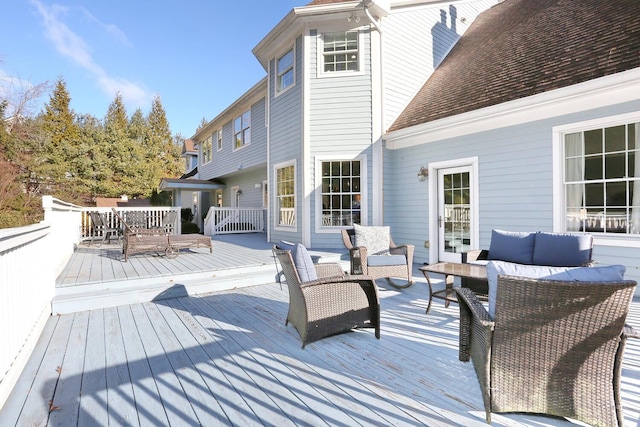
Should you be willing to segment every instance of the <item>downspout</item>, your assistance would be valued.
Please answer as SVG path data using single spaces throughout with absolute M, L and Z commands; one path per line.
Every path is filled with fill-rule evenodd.
M 363 7 L 366 15 L 369 19 L 372 25 L 374 25 L 374 26 L 381 35 L 383 33 L 382 29 L 375 19 L 370 13 L 366 4 Z
M 267 151 L 267 171 L 266 175 L 267 185 L 267 205 L 266 224 L 265 223 L 267 243 L 271 241 L 271 212 L 273 208 L 272 196 L 274 190 L 271 184 L 271 174 L 270 151 L 271 132 L 270 127 L 270 120 L 271 88 L 271 61 L 268 62 L 267 81 L 267 92 L 265 110 L 265 122 L 267 141 L 266 139 Z M 264 187 L 262 190 L 262 197 L 264 197 Z
M 384 163 L 383 156 L 382 137 L 384 130 L 384 84 L 383 31 L 378 21 L 371 14 L 365 1 L 364 3 L 363 10 L 370 22 L 379 33 L 379 59 L 380 65 L 378 68 L 380 85 L 379 86 L 380 93 L 379 122 L 380 127 L 377 131 L 379 134 L 378 156 L 373 157 L 378 159 L 377 163 L 372 163 L 372 177 L 374 178 L 372 196 L 374 197 L 373 204 L 374 209 L 372 213 L 372 221 L 374 225 L 380 225 L 384 224 Z M 378 173 L 373 174 L 373 170 L 375 170 L 377 165 Z M 381 198 L 378 200 L 374 199 L 377 197 Z

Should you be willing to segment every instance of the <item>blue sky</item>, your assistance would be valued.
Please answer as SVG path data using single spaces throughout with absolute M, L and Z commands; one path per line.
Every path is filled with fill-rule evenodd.
M 139 107 L 146 114 L 155 95 L 160 95 L 173 134 L 180 133 L 186 137 L 192 136 L 204 116 L 209 121 L 267 74 L 251 51 L 273 27 L 295 7 L 307 4 L 309 0 L 251 0 L 234 2 L 218 0 L 161 0 L 154 2 L 134 0 L 85 1 L 69 0 L 11 0 L 3 3 L 0 33 L 0 91 L 48 81 L 53 85 L 59 76 L 65 79 L 71 98 L 71 107 L 78 113 L 87 113 L 102 119 L 118 91 L 122 95 L 129 116 Z M 47 93 L 34 107 L 37 112 L 50 97 Z

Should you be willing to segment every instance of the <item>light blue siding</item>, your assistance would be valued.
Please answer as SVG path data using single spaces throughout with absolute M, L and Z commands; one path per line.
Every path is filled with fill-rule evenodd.
M 423 242 L 430 239 L 428 232 L 429 204 L 429 182 L 419 182 L 416 175 L 419 168 L 430 163 L 478 156 L 479 214 L 480 248 L 489 248 L 492 229 L 532 231 L 553 231 L 553 166 L 552 127 L 640 110 L 640 101 L 615 106 L 597 109 L 459 137 L 396 150 L 385 150 L 385 222 L 392 227 L 394 240 L 416 245 L 416 262 L 428 261 L 428 254 Z M 594 259 L 603 264 L 624 263 L 628 269 L 626 277 L 640 281 L 640 249 L 606 246 L 597 246 L 594 249 Z M 432 175 L 427 180 L 438 179 Z
M 199 175 L 201 179 L 219 178 L 238 171 L 241 164 L 243 169 L 255 167 L 259 165 L 266 166 L 266 152 L 267 142 L 265 121 L 266 103 L 265 98 L 262 98 L 252 105 L 238 111 L 236 116 L 240 115 L 249 108 L 251 109 L 251 120 L 250 124 L 251 134 L 251 143 L 243 148 L 234 151 L 233 119 L 236 117 L 229 117 L 222 126 L 222 133 L 223 139 L 222 150 L 217 151 L 217 144 L 215 130 L 213 136 L 213 147 L 212 162 L 199 166 Z
M 272 220 L 270 225 L 271 231 L 271 240 L 275 242 L 282 240 L 300 242 L 302 229 L 300 225 L 302 197 L 302 173 L 301 169 L 302 163 L 302 150 L 303 134 L 302 113 L 303 109 L 302 98 L 303 78 L 302 37 L 297 37 L 295 44 L 295 85 L 276 97 L 275 91 L 276 83 L 275 60 L 270 61 L 269 66 L 270 91 L 269 95 L 270 105 L 269 131 L 270 135 L 270 168 L 277 164 L 297 159 L 296 172 L 297 189 L 296 208 L 297 227 L 295 231 L 284 231 L 275 229 L 274 224 L 277 217 L 277 208 L 275 201 L 275 179 L 272 168 L 269 172 L 272 177 L 270 184 L 270 199 Z
M 392 13 L 383 20 L 383 31 L 382 40 L 384 48 L 383 56 L 384 98 L 384 129 L 390 127 L 401 112 L 456 42 L 481 12 L 498 3 L 498 0 L 479 0 L 474 1 L 401 8 L 394 9 Z M 453 22 L 452 17 L 457 18 Z
M 319 192 L 322 184 L 315 181 L 316 157 L 320 156 L 326 159 L 337 159 L 352 158 L 354 153 L 366 153 L 366 170 L 371 171 L 372 121 L 371 45 L 371 33 L 367 30 L 362 30 L 362 44 L 359 48 L 359 53 L 362 57 L 362 70 L 357 73 L 347 73 L 329 76 L 318 74 L 318 39 L 321 35 L 315 30 L 311 32 L 310 53 L 310 113 L 309 129 L 311 148 L 311 169 L 308 178 Z M 340 230 L 330 233 L 312 233 L 312 246 L 318 248 L 338 248 L 343 247 Z M 316 198 L 312 196 L 310 226 L 314 231 L 318 212 Z M 366 178 L 369 204 L 368 208 L 369 218 L 372 210 L 371 201 L 372 180 L 370 172 Z

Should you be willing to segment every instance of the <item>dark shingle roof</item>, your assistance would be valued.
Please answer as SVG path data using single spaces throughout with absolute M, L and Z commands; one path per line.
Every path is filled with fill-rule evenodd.
M 640 0 L 506 0 L 479 15 L 415 97 L 388 131 L 393 131 L 579 83 L 620 72 L 640 67 Z

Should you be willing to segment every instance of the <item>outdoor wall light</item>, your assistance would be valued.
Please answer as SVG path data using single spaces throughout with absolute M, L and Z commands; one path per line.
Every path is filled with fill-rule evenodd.
M 353 21 L 357 23 L 358 22 L 360 22 L 360 18 L 354 11 L 347 19 L 348 22 L 352 22 Z
M 423 166 L 421 166 L 419 171 L 417 175 L 418 176 L 418 180 L 421 182 L 425 181 L 428 176 L 428 169 L 427 169 Z

